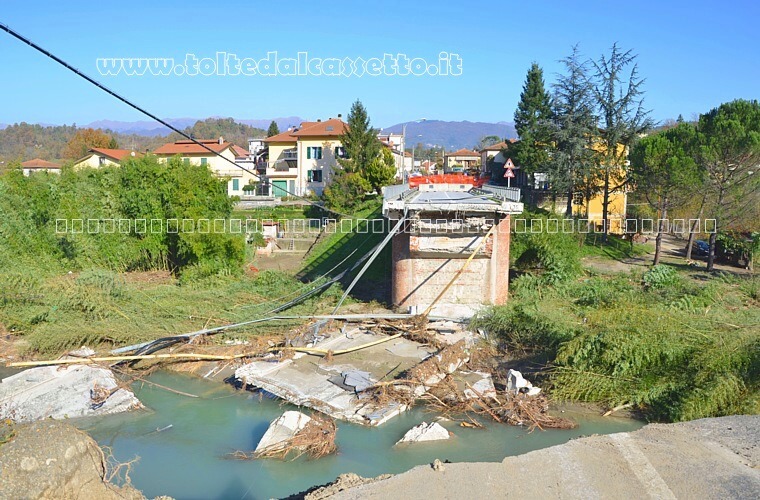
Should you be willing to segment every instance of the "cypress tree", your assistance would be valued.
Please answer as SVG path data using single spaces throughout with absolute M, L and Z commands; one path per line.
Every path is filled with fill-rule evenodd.
M 267 137 L 271 137 L 280 133 L 279 128 L 277 124 L 274 120 L 272 120 L 268 128 L 267 133 Z
M 514 117 L 515 127 L 521 141 L 517 144 L 516 159 L 519 166 L 530 173 L 541 171 L 548 161 L 547 147 L 550 140 L 551 98 L 545 88 L 542 69 L 534 62 L 528 72 L 526 79 Z

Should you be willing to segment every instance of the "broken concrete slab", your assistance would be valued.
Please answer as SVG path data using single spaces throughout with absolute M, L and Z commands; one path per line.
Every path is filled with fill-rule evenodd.
M 368 425 L 380 425 L 405 410 L 407 406 L 395 400 L 378 402 L 361 391 L 382 380 L 391 380 L 400 373 L 418 373 L 419 378 L 413 378 L 415 395 L 425 394 L 427 389 L 461 366 L 467 359 L 463 341 L 440 351 L 429 345 L 425 345 L 403 338 L 397 339 L 334 357 L 331 361 L 321 358 L 300 353 L 285 361 L 271 360 L 258 360 L 238 368 L 234 377 L 246 385 L 262 389 L 296 405 L 309 407 L 337 419 Z M 325 332 L 326 338 L 314 346 L 320 349 L 336 351 L 358 347 L 377 341 L 381 335 L 359 328 L 348 333 L 337 331 Z M 346 374 L 362 372 L 361 381 L 350 376 L 350 384 L 346 382 Z
M 435 349 L 401 338 L 350 353 L 336 356 L 330 363 L 321 358 L 301 353 L 297 354 L 291 359 L 283 361 L 255 361 L 236 369 L 235 377 L 245 384 L 262 389 L 296 405 L 309 407 L 335 418 L 367 425 L 378 425 L 406 410 L 406 406 L 392 402 L 380 406 L 356 394 L 356 388 L 344 385 L 344 373 L 360 371 L 365 373 L 368 380 L 374 383 L 391 373 L 410 369 L 434 353 Z M 326 338 L 314 346 L 318 348 L 336 351 L 361 346 L 377 340 L 381 337 L 369 330 L 353 330 L 349 335 L 339 331 L 326 332 Z
M 309 416 L 297 411 L 286 411 L 283 415 L 272 421 L 256 447 L 255 452 L 256 455 L 276 453 L 285 450 L 289 442 L 312 420 Z
M 408 443 L 413 443 L 444 440 L 450 439 L 451 433 L 438 423 L 437 422 L 429 423 L 423 422 L 405 433 L 405 434 L 396 444 L 396 445 Z
M 69 365 L 67 366 L 45 366 L 26 370 L 0 381 L 0 419 L 8 419 L 18 422 L 29 422 L 46 418 L 61 419 L 112 414 L 144 407 L 130 390 L 119 387 L 113 373 L 105 368 L 83 365 Z
M 519 371 L 510 369 L 507 375 L 507 389 L 515 394 L 520 393 L 525 393 L 530 396 L 538 395 L 541 391 L 541 389 L 532 385 L 532 383 L 525 379 Z

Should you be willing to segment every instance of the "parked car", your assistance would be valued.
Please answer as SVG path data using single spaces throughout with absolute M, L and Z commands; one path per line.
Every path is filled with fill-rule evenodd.
M 706 241 L 702 240 L 695 240 L 693 248 L 692 253 L 697 256 L 707 256 L 709 253 L 709 245 Z

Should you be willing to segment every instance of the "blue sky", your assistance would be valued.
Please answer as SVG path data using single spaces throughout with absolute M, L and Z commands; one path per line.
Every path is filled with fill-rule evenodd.
M 374 125 L 380 127 L 418 118 L 481 121 L 511 121 L 527 69 L 534 60 L 543 67 L 548 84 L 553 81 L 561 60 L 576 42 L 587 57 L 597 58 L 615 42 L 638 53 L 640 72 L 646 79 L 646 104 L 658 121 L 682 114 L 687 118 L 734 98 L 760 98 L 760 30 L 755 29 L 760 8 L 753 0 L 728 2 L 644 0 L 624 5 L 612 1 L 511 0 L 498 2 L 468 1 L 290 1 L 165 2 L 153 1 L 109 2 L 3 0 L 0 21 L 163 118 L 227 116 L 247 119 L 298 115 L 309 120 L 344 114 L 357 97 L 367 106 Z M 185 57 L 186 52 L 211 58 L 218 50 L 260 60 L 271 50 L 287 58 L 305 50 L 313 57 L 382 57 L 382 53 L 401 53 L 434 61 L 441 51 L 459 54 L 463 60 L 461 77 L 264 77 L 260 76 L 164 77 L 99 77 L 95 62 L 98 57 Z M 144 117 L 0 31 L 0 62 L 5 70 L 0 80 L 0 123 L 28 122 L 84 124 L 99 119 L 134 121 Z

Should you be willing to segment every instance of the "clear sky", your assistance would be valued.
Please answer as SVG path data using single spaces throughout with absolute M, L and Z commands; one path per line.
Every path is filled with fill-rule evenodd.
M 639 54 L 640 74 L 646 78 L 646 104 L 657 120 L 697 114 L 734 98 L 760 98 L 760 3 L 751 0 L 715 2 L 703 0 L 641 0 L 637 2 L 544 0 L 468 1 L 402 1 L 294 0 L 280 1 L 232 0 L 216 2 L 139 0 L 110 2 L 2 0 L 0 21 L 163 118 L 227 116 L 245 119 L 299 116 L 310 120 L 345 114 L 356 97 L 366 104 L 374 125 L 380 127 L 418 118 L 481 121 L 511 121 L 528 66 L 534 60 L 543 67 L 548 84 L 560 69 L 558 62 L 576 42 L 587 57 L 596 58 L 616 43 Z M 310 57 L 366 59 L 401 53 L 435 62 L 442 51 L 460 55 L 462 62 L 462 76 L 381 76 L 377 77 L 277 76 L 99 76 L 96 58 L 127 57 L 173 57 L 183 63 L 187 52 L 212 58 L 218 50 L 257 60 L 276 50 L 280 57 L 296 57 L 297 52 L 308 52 Z M 0 123 L 28 122 L 85 124 L 100 119 L 135 121 L 143 117 L 8 35 L 0 31 Z

